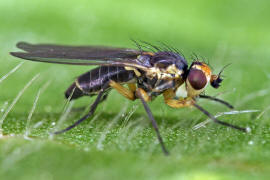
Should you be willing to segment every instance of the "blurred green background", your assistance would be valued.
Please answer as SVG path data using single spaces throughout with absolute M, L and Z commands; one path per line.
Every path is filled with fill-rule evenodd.
M 75 1 L 55 0 L 0 0 L 0 80 L 0 111 L 0 124 L 2 124 L 2 133 L 0 141 L 0 179 L 252 179 L 256 178 L 265 179 L 269 178 L 270 166 L 270 128 L 269 124 L 270 58 L 270 1 L 261 1 L 234 0 L 220 1 L 209 0 L 201 1 L 141 1 L 123 1 L 79 0 Z M 164 42 L 182 50 L 190 63 L 193 52 L 208 60 L 216 74 L 225 64 L 232 63 L 224 72 L 225 79 L 220 89 L 207 88 L 206 94 L 215 95 L 232 103 L 237 110 L 259 110 L 259 112 L 223 116 L 219 119 L 241 126 L 249 126 L 252 131 L 246 134 L 212 123 L 197 130 L 191 129 L 197 124 L 207 119 L 204 115 L 194 109 L 171 109 L 164 104 L 162 98 L 157 98 L 150 106 L 157 120 L 166 144 L 172 154 L 164 158 L 154 132 L 139 102 L 129 102 L 115 92 L 98 109 L 94 117 L 71 131 L 53 138 L 49 133 L 69 125 L 85 113 L 81 109 L 86 107 L 94 100 L 86 97 L 74 102 L 73 107 L 66 105 L 63 93 L 77 76 L 89 70 L 89 67 L 71 66 L 26 62 L 15 72 L 5 79 L 2 78 L 23 60 L 9 56 L 9 52 L 17 50 L 15 45 L 19 40 L 35 43 L 50 43 L 74 45 L 102 45 L 135 48 L 130 38 L 155 43 Z M 229 110 L 215 103 L 202 100 L 198 102 L 215 115 Z M 39 72 L 39 77 L 20 95 L 25 85 Z

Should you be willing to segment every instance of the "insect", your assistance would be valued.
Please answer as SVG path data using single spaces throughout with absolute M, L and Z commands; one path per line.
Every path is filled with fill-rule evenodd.
M 37 44 L 35 45 L 24 42 L 19 42 L 16 46 L 25 52 L 10 52 L 13 56 L 24 59 L 34 61 L 52 63 L 76 65 L 96 65 L 99 66 L 79 76 L 70 86 L 65 93 L 66 98 L 73 100 L 85 96 L 96 96 L 96 98 L 87 114 L 70 126 L 60 131 L 55 132 L 55 134 L 63 133 L 75 127 L 88 118 L 93 115 L 99 103 L 105 100 L 110 90 L 114 89 L 126 98 L 133 101 L 139 99 L 143 105 L 146 112 L 152 124 L 164 154 L 168 155 L 169 153 L 165 146 L 159 131 L 158 126 L 147 103 L 153 100 L 156 96 L 163 95 L 165 104 L 173 108 L 180 108 L 192 106 L 198 109 L 216 123 L 246 132 L 247 129 L 218 120 L 206 110 L 196 103 L 197 98 L 203 98 L 219 102 L 232 109 L 232 105 L 220 99 L 202 94 L 209 83 L 214 89 L 219 87 L 222 81 L 221 74 L 224 68 L 216 75 L 212 73 L 210 67 L 205 63 L 197 59 L 189 66 L 183 55 L 177 50 L 167 45 L 160 47 L 144 42 L 140 43 L 134 41 L 139 50 L 132 49 L 97 46 L 68 46 L 45 44 Z M 188 97 L 180 98 L 176 97 L 176 92 L 179 87 L 184 87 Z M 148 51 L 143 49 L 148 48 Z

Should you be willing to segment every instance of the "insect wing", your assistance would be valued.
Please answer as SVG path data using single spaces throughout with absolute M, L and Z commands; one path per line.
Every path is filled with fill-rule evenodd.
M 17 47 L 27 52 L 11 52 L 11 55 L 24 59 L 34 61 L 63 64 L 84 65 L 93 65 L 116 66 L 125 66 L 134 67 L 142 69 L 146 68 L 142 65 L 137 63 L 135 60 L 141 53 L 140 51 L 132 49 L 118 48 L 107 47 L 99 46 L 66 46 L 46 44 L 37 44 L 35 45 L 23 42 L 18 42 Z

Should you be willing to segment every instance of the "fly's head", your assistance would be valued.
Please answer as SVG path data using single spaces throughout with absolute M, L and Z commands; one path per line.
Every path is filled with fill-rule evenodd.
M 192 63 L 187 73 L 186 78 L 186 85 L 187 93 L 189 97 L 193 97 L 198 96 L 201 92 L 205 91 L 204 90 L 211 80 L 212 74 L 210 67 L 206 64 L 202 62 L 196 61 Z
M 219 88 L 221 83 L 224 80 L 221 78 L 221 74 L 223 71 L 229 64 L 223 67 L 221 71 L 220 71 L 218 75 L 212 74 L 212 72 L 209 66 L 202 62 L 196 61 L 192 63 L 186 75 L 186 86 L 187 92 L 189 97 L 193 97 L 197 96 L 202 92 L 203 92 L 207 85 L 210 83 L 211 86 L 215 88 Z

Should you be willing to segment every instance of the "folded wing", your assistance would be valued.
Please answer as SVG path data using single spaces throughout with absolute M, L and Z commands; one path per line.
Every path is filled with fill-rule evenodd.
M 24 42 L 19 42 L 17 45 L 18 48 L 23 50 L 26 52 L 11 52 L 10 54 L 16 57 L 28 60 L 42 62 L 63 64 L 82 65 L 91 65 L 114 66 L 125 66 L 137 68 L 144 70 L 146 70 L 146 67 L 136 61 L 137 56 L 143 52 L 137 50 L 124 48 L 117 48 L 98 46 L 69 46 L 46 44 L 36 44 L 36 45 Z

